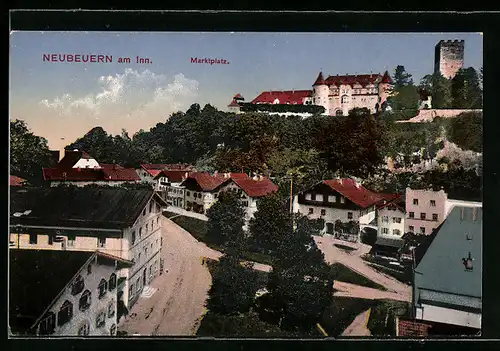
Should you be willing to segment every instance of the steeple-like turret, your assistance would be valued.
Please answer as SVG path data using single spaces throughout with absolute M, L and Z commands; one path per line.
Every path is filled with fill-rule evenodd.
M 324 79 L 323 76 L 322 72 L 320 70 L 320 72 L 314 84 L 312 85 L 315 86 L 320 85 L 324 85 L 326 84 Z
M 386 70 L 382 78 L 381 84 L 382 83 L 387 83 L 392 84 L 393 82 L 387 70 Z

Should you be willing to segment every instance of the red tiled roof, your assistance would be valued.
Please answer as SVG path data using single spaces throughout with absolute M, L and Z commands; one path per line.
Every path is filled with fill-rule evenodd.
M 74 166 L 80 159 L 90 159 L 94 158 L 92 157 L 87 153 L 85 151 L 81 151 L 65 150 L 65 152 L 64 156 L 60 161 L 57 166 L 57 167 L 62 168 L 70 168 Z
M 161 170 L 163 171 L 158 171 L 158 173 L 154 178 L 156 179 L 162 176 L 163 176 L 167 177 L 170 182 L 180 183 L 181 182 L 186 178 L 186 174 L 187 172 L 189 176 L 189 172 L 184 171 L 180 171 L 174 170 L 175 171 L 165 170 Z
M 164 169 L 173 170 L 186 170 L 190 171 L 194 168 L 192 165 L 188 164 L 176 163 L 178 164 L 141 164 L 141 167 L 145 170 L 166 170 Z
M 338 86 L 342 84 L 349 85 L 353 86 L 355 83 L 359 83 L 363 87 L 369 84 L 375 84 L 379 81 L 381 81 L 383 77 L 379 74 L 365 74 L 361 75 L 356 75 L 330 76 L 325 80 L 325 84 L 330 85 L 334 85 Z
M 236 102 L 237 101 L 233 99 L 232 102 L 227 106 L 230 107 L 237 107 L 240 105 Z
M 27 181 L 26 180 L 17 176 L 11 175 L 10 176 L 10 186 L 23 186 L 23 183 Z
M 405 212 L 405 202 L 403 198 L 402 194 L 386 194 L 378 193 L 377 195 L 382 198 L 381 199 L 377 204 L 377 209 L 381 209 L 386 207 L 392 204 L 393 205 L 397 207 L 404 212 Z
M 153 177 L 155 177 L 162 172 L 161 170 L 157 170 L 151 169 L 153 170 L 145 170 Z
M 109 180 L 116 181 L 138 181 L 140 178 L 134 169 L 92 169 L 85 169 L 71 168 L 67 169 L 55 168 L 43 168 L 42 170 L 43 176 L 45 180 L 62 181 L 60 180 L 75 181 L 105 181 Z
M 123 169 L 125 168 L 120 165 L 116 164 L 105 164 L 101 163 L 99 164 L 101 168 L 106 169 Z
M 243 96 L 241 94 L 237 93 L 233 98 L 234 99 L 239 99 L 244 100 Z
M 274 184 L 271 180 L 265 177 L 259 180 L 255 180 L 249 177 L 235 177 L 235 178 L 231 176 L 232 181 L 245 192 L 248 196 L 253 197 L 260 197 L 265 196 L 278 190 L 278 186 Z
M 128 169 L 122 168 L 119 168 L 115 169 L 104 169 L 103 171 L 105 180 L 124 181 L 138 181 L 141 179 L 140 178 L 135 169 L 127 168 Z
M 356 182 L 353 180 L 348 178 L 344 178 L 340 183 L 340 179 L 324 180 L 323 183 L 331 187 L 331 188 L 347 198 L 354 203 L 362 208 L 366 208 L 378 202 L 381 198 L 377 194 L 370 191 L 362 186 L 363 185 L 356 186 Z
M 274 103 L 275 99 L 278 99 L 280 104 L 287 104 L 285 103 L 294 104 L 303 104 L 303 99 L 311 96 L 312 92 L 311 90 L 291 90 L 287 91 L 265 91 L 258 95 L 251 103 L 255 104 L 258 103 L 263 103 L 270 104 Z
M 222 174 L 216 174 L 212 175 L 207 172 L 194 172 L 190 173 L 187 179 L 194 179 L 202 189 L 204 191 L 211 191 L 215 189 L 224 183 L 230 180 L 232 178 L 226 177 Z
M 393 81 L 389 74 L 387 70 L 386 70 L 382 78 L 381 83 L 387 83 L 392 84 L 393 82 Z
M 324 80 L 322 72 L 320 72 L 314 84 L 312 85 L 314 86 L 319 85 L 323 85 L 325 84 L 325 80 Z

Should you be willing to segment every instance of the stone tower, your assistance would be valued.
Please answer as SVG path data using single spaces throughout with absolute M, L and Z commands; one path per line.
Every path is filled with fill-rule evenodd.
M 446 41 L 442 40 L 435 46 L 435 66 L 434 73 L 440 72 L 444 77 L 449 79 L 454 77 L 459 69 L 463 68 L 464 60 L 464 40 L 448 40 Z
M 329 90 L 328 86 L 324 80 L 322 72 L 320 72 L 314 84 L 313 85 L 313 104 L 316 105 L 325 107 L 325 111 L 328 115 L 329 109 L 329 99 L 328 101 Z

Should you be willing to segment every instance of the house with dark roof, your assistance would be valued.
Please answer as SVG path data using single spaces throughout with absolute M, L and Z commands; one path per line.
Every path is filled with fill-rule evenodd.
M 140 168 L 136 169 L 136 171 L 142 181 L 153 184 L 157 181 L 154 178 L 163 170 L 179 171 L 186 172 L 195 172 L 195 167 L 191 165 L 183 163 L 178 163 L 176 164 L 141 164 Z
M 413 311 L 414 319 L 418 322 L 424 322 L 430 325 L 429 334 L 440 335 L 453 335 L 476 334 L 481 330 L 482 297 L 482 208 L 475 207 L 455 206 L 446 219 L 432 234 L 427 237 L 425 242 L 418 246 L 415 251 L 415 263 L 413 291 Z
M 20 177 L 14 175 L 10 175 L 10 186 L 13 187 L 11 186 L 19 187 L 24 186 L 27 182 L 28 181 Z
M 87 152 L 76 149 L 72 150 L 64 150 L 64 155 L 57 165 L 57 168 L 81 168 L 85 169 L 92 168 L 100 168 L 100 166 L 96 159 L 89 155 Z
M 130 268 L 133 263 L 124 259 L 97 251 L 58 251 L 17 249 L 9 251 L 9 328 L 11 335 L 20 336 L 116 336 L 118 320 L 118 277 L 122 269 Z
M 189 175 L 191 173 L 180 170 L 161 170 L 156 176 L 152 177 L 155 182 L 155 190 L 159 192 L 160 196 L 162 196 L 169 206 L 173 206 L 181 208 L 184 208 L 184 202 L 185 192 L 184 188 L 181 184 Z
M 339 221 L 343 223 L 356 222 L 360 225 L 360 229 L 367 227 L 377 229 L 375 218 L 376 214 L 376 204 L 380 202 L 382 198 L 377 194 L 365 188 L 355 180 L 348 178 L 324 180 L 308 189 L 303 191 L 294 197 L 294 212 L 299 212 L 307 215 L 311 218 L 321 218 L 325 220 L 325 232 L 328 234 L 336 234 L 335 222 Z
M 92 252 L 96 250 L 134 262 L 132 267 L 122 272 L 123 284 L 118 289 L 123 291 L 123 298 L 126 305 L 133 304 L 145 286 L 160 273 L 160 254 L 162 242 L 162 212 L 166 205 L 162 198 L 151 189 L 56 187 L 38 189 L 22 189 L 10 192 L 10 250 L 29 249 L 59 251 L 81 251 Z

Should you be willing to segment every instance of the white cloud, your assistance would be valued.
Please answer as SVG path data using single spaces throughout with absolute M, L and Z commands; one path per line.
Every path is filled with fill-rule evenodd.
M 139 128 L 147 129 L 158 122 L 163 121 L 172 113 L 182 109 L 186 109 L 194 102 L 198 92 L 198 81 L 186 78 L 181 72 L 172 78 L 146 70 L 141 72 L 128 68 L 123 73 L 112 76 L 101 76 L 97 81 L 96 92 L 90 92 L 81 96 L 74 96 L 70 94 L 65 94 L 50 101 L 47 99 L 40 101 L 40 105 L 62 117 L 68 117 L 71 121 L 75 118 L 87 119 L 89 123 L 95 123 L 95 119 L 106 120 L 110 127 L 109 132 L 115 132 L 125 128 L 133 131 Z

